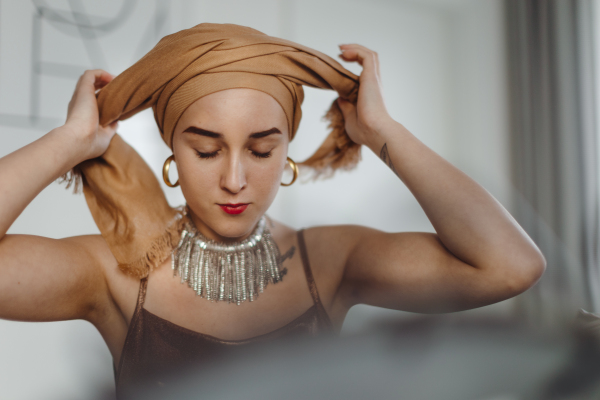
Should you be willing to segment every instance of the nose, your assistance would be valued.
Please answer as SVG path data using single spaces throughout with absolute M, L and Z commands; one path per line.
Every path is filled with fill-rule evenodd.
M 246 181 L 245 168 L 238 155 L 232 155 L 228 161 L 226 168 L 221 178 L 221 187 L 222 189 L 231 193 L 236 194 L 242 190 L 246 186 L 247 182 Z

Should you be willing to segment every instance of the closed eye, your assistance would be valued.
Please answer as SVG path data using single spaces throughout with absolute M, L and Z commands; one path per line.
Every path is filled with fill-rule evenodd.
M 203 159 L 207 159 L 214 158 L 218 155 L 219 150 L 216 150 L 216 151 L 208 153 L 204 153 L 199 151 L 196 151 L 198 156 Z
M 215 150 L 217 151 L 207 153 L 196 151 L 197 154 L 200 158 L 205 159 L 209 159 L 214 158 L 218 155 L 219 151 L 220 150 Z M 262 159 L 270 157 L 272 155 L 272 151 L 264 152 L 265 153 L 258 152 L 251 150 L 252 155 L 258 158 Z
M 257 151 L 251 151 L 254 156 L 258 158 L 267 158 L 271 156 L 272 155 L 272 151 L 269 151 L 265 153 L 255 152 Z

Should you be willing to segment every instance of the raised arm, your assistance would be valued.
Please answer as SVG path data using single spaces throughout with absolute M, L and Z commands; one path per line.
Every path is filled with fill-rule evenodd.
M 116 124 L 106 127 L 98 127 L 98 115 L 95 92 L 113 78 L 107 73 L 99 70 L 85 72 L 77 83 L 75 92 L 69 106 L 67 121 L 64 126 L 54 129 L 36 141 L 0 159 L 0 318 L 19 320 L 37 321 L 86 318 L 93 308 L 98 293 L 95 288 L 103 288 L 103 274 L 95 264 L 95 257 L 90 254 L 90 238 L 76 237 L 56 240 L 32 235 L 7 235 L 8 229 L 31 201 L 48 185 L 80 162 L 101 155 L 106 149 L 116 129 Z
M 344 101 L 339 102 L 346 119 L 346 128 L 353 141 L 367 146 L 379 156 L 409 189 L 422 207 L 437 233 L 402 233 L 390 234 L 363 228 L 351 228 L 350 250 L 345 268 L 343 284 L 352 289 L 339 293 L 353 293 L 351 301 L 417 312 L 446 312 L 478 307 L 506 299 L 524 291 L 537 281 L 545 269 L 545 259 L 537 247 L 513 218 L 495 198 L 476 182 L 426 146 L 387 113 L 381 94 L 377 53 L 359 45 L 341 45 L 344 60 L 359 62 L 363 67 L 360 79 L 359 97 L 356 106 Z

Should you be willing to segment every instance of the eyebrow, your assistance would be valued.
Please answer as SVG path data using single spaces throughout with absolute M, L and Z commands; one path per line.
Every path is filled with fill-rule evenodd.
M 187 128 L 182 132 L 187 132 L 204 136 L 212 138 L 220 139 L 224 138 L 224 135 L 220 133 L 214 132 L 197 127 L 191 126 Z M 274 127 L 265 131 L 255 132 L 249 135 L 250 138 L 259 139 L 268 136 L 272 134 L 281 134 L 281 132 L 278 128 Z

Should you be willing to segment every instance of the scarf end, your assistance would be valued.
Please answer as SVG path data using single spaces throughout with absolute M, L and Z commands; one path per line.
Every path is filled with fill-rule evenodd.
M 181 232 L 184 226 L 185 220 L 185 216 L 178 213 L 176 219 L 165 231 L 162 235 L 152 242 L 149 248 L 143 256 L 132 262 L 128 263 L 119 263 L 118 267 L 124 273 L 140 279 L 147 277 L 153 270 L 159 267 L 172 254 L 173 250 L 177 245 L 179 241 Z
M 80 168 L 74 167 L 58 178 L 58 184 L 66 183 L 65 189 L 69 189 L 72 185 L 73 189 L 73 193 L 76 194 L 82 193 L 83 183 L 83 178 Z
M 345 123 L 343 115 L 336 100 L 334 100 L 323 119 L 329 122 L 330 133 L 323 143 L 310 158 L 298 164 L 300 166 L 309 167 L 312 175 L 309 179 L 315 180 L 321 177 L 326 178 L 331 177 L 336 170 L 350 170 L 356 167 L 361 158 L 361 146 L 350 139 L 345 129 Z

